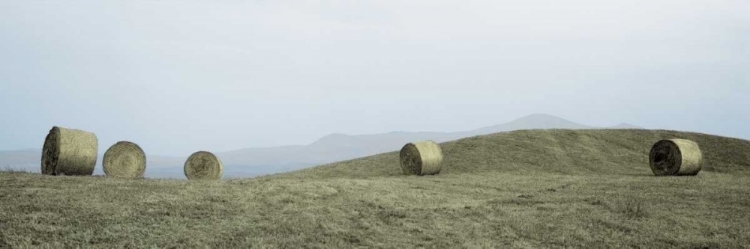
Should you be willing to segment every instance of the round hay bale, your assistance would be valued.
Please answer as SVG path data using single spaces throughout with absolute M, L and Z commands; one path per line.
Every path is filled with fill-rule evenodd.
M 438 174 L 441 169 L 441 162 L 443 158 L 443 154 L 439 145 L 432 141 L 420 141 L 422 142 L 408 143 L 400 150 L 400 161 L 403 172 L 407 175 L 429 175 Z
M 204 179 L 211 180 L 215 180 L 220 179 L 223 173 L 223 165 L 219 158 L 213 154 L 209 152 L 203 151 L 199 151 L 192 154 L 186 161 L 184 167 L 184 172 L 187 178 L 191 180 L 195 179 L 197 180 Z
M 134 179 L 143 178 L 146 167 L 146 156 L 144 152 L 137 144 L 127 141 L 119 141 L 110 147 L 104 154 L 102 163 L 105 174 L 110 177 Z
M 702 154 L 697 143 L 690 140 L 682 139 L 670 139 L 668 140 L 661 140 L 655 143 L 652 147 L 649 156 L 650 167 L 656 176 L 692 175 L 697 175 L 701 169 L 703 163 Z
M 47 175 L 92 175 L 96 164 L 98 152 L 98 141 L 96 135 L 93 133 L 81 130 L 62 128 L 64 127 L 53 126 L 46 137 L 43 147 L 41 162 L 41 173 Z

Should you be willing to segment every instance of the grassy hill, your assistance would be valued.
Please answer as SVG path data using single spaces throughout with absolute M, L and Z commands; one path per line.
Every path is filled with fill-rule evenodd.
M 388 153 L 289 173 L 250 179 L 196 182 L 173 180 L 121 180 L 102 177 L 55 177 L 24 173 L 0 172 L 0 247 L 30 247 L 57 248 L 66 246 L 103 248 L 122 247 L 184 248 L 189 247 L 328 248 L 333 247 L 424 248 L 459 248 L 618 247 L 736 248 L 750 246 L 750 141 L 692 133 L 639 130 L 528 130 L 474 137 L 442 144 L 445 159 L 441 175 L 421 177 L 401 175 L 397 153 Z M 705 160 L 704 170 L 696 177 L 653 177 L 646 158 L 651 145 L 659 139 L 673 137 L 692 139 L 700 144 Z
M 745 140 L 695 133 L 660 130 L 625 129 L 621 130 L 574 130 L 551 129 L 547 130 L 524 130 L 473 137 L 440 144 L 445 156 L 441 174 L 482 174 L 490 172 L 498 172 L 523 174 L 554 173 L 574 175 L 652 175 L 648 162 L 648 154 L 653 143 L 661 139 L 678 138 L 690 139 L 698 143 L 704 155 L 705 162 L 703 172 L 727 173 L 750 176 L 750 142 Z M 331 164 L 280 175 L 282 177 L 328 178 L 332 177 L 363 178 L 382 176 L 401 176 L 397 150 L 395 152 Z

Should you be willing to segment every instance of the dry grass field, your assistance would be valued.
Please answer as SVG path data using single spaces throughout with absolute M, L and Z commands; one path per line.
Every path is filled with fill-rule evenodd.
M 47 176 L 35 173 L 0 172 L 0 248 L 317 248 L 603 248 L 750 248 L 750 141 L 695 133 L 643 130 L 527 130 L 473 137 L 441 144 L 445 156 L 440 174 L 432 176 L 404 176 L 399 166 L 398 151 L 288 173 L 254 178 L 217 181 L 156 180 L 130 180 L 101 177 Z M 698 142 L 703 152 L 705 163 L 702 171 L 695 177 L 654 177 L 648 165 L 648 151 L 655 141 L 667 138 L 685 138 Z

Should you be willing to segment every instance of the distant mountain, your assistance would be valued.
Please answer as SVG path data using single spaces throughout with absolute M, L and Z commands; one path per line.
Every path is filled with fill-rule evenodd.
M 643 128 L 638 126 L 627 123 L 623 123 L 616 125 L 608 128 L 612 129 L 643 129 Z
M 478 135 L 482 135 L 508 131 L 528 129 L 593 129 L 597 127 L 588 126 L 572 122 L 562 118 L 545 114 L 532 114 L 504 124 L 486 127 L 467 132 L 464 134 Z
M 533 114 L 507 123 L 463 132 L 393 132 L 381 134 L 359 135 L 332 134 L 321 138 L 308 145 L 285 146 L 264 148 L 252 148 L 216 153 L 225 165 L 225 177 L 246 177 L 290 171 L 312 166 L 346 160 L 398 150 L 405 144 L 412 141 L 431 140 L 438 142 L 444 142 L 462 138 L 493 133 L 527 129 L 642 129 L 636 126 L 625 123 L 610 127 L 596 127 L 579 124 L 555 116 L 544 114 Z M 147 160 L 147 167 L 146 176 L 153 178 L 185 178 L 182 168 L 187 157 L 167 157 L 148 155 Z M 0 167 L 7 167 L 38 172 L 40 167 L 41 150 L 37 149 L 0 152 Z M 94 174 L 103 174 L 100 154 Z
M 626 126 L 622 125 L 610 127 L 598 127 L 583 125 L 550 115 L 542 114 L 533 114 L 504 124 L 480 128 L 475 130 L 449 133 L 443 132 L 393 132 L 381 134 L 361 135 L 330 134 L 306 146 L 292 146 L 269 148 L 259 148 L 244 149 L 217 154 L 226 165 L 236 166 L 253 169 L 251 171 L 265 174 L 274 173 L 281 173 L 275 167 L 281 164 L 286 165 L 288 170 L 294 170 L 312 166 L 346 160 L 398 150 L 405 144 L 409 142 L 424 140 L 432 140 L 438 142 L 444 142 L 467 137 L 509 131 L 527 129 L 606 129 L 615 128 L 620 129 Z M 640 128 L 628 124 L 627 128 Z

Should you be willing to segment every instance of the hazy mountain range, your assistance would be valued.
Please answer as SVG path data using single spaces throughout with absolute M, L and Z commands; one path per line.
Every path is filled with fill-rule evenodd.
M 332 134 L 321 138 L 308 145 L 297 145 L 261 148 L 251 148 L 215 153 L 225 165 L 224 177 L 247 177 L 284 172 L 322 164 L 357 158 L 387 152 L 399 150 L 403 145 L 409 142 L 423 140 L 432 140 L 438 142 L 443 142 L 468 137 L 507 131 L 527 129 L 642 129 L 640 127 L 625 123 L 609 127 L 597 127 L 584 125 L 546 114 L 533 114 L 507 123 L 463 132 L 393 132 L 381 134 L 359 135 Z M 185 178 L 182 167 L 186 157 L 167 157 L 155 155 L 148 155 L 146 177 L 151 178 Z M 0 151 L 0 167 L 40 172 L 41 149 L 29 149 L 13 151 Z M 101 165 L 102 151 L 99 156 L 96 169 L 94 174 L 103 174 Z

